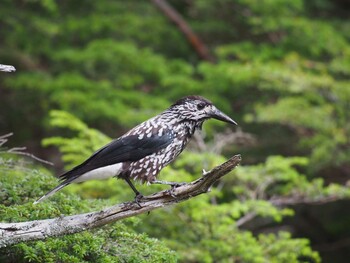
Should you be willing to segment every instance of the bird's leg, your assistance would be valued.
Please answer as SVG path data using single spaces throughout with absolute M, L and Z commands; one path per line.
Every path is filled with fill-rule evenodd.
M 135 203 L 137 203 L 137 204 L 141 209 L 140 201 L 143 197 L 143 196 L 136 188 L 132 183 L 129 177 L 125 176 L 124 179 L 128 184 L 134 192 L 136 196 L 135 197 Z

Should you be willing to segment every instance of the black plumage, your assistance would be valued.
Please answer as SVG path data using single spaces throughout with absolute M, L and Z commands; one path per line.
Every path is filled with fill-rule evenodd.
M 97 151 L 89 158 L 81 164 L 75 167 L 71 170 L 61 175 L 60 174 L 60 179 L 66 182 L 71 182 L 81 175 L 92 170 L 122 162 L 132 162 L 137 161 L 169 145 L 172 141 L 172 133 L 167 133 L 162 136 L 158 136 L 154 135 L 149 138 L 146 138 L 142 140 L 139 140 L 137 135 L 131 135 L 117 139 Z
M 137 197 L 141 196 L 129 179 L 138 180 L 142 182 L 156 182 L 156 177 L 162 168 L 163 168 L 177 157 L 183 150 L 196 129 L 200 129 L 204 121 L 210 118 L 213 118 L 233 124 L 237 124 L 233 120 L 219 110 L 208 100 L 199 96 L 188 96 L 179 100 L 162 113 L 138 125 L 119 138 L 114 140 L 94 153 L 90 158 L 59 177 L 63 182 L 34 203 L 39 202 L 50 196 L 70 183 L 81 182 L 94 179 L 102 179 L 115 176 L 124 179 L 136 193 Z

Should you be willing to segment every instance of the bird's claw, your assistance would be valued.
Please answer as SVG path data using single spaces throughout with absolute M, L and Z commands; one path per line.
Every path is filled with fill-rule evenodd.
M 174 189 L 176 188 L 171 187 L 170 189 L 166 190 L 166 193 L 170 195 L 171 197 L 176 198 L 176 196 L 174 192 Z
M 141 199 L 144 197 L 141 193 L 137 193 L 139 194 L 136 194 L 134 201 L 139 207 L 139 208 L 143 208 L 142 207 L 140 204 Z
M 174 198 L 176 198 L 176 196 L 174 192 L 174 190 L 178 187 L 185 185 L 187 184 L 184 182 L 179 182 L 181 183 L 176 183 L 170 184 L 171 186 L 172 187 L 168 190 L 167 191 L 168 194 Z
M 149 183 L 154 184 L 170 185 L 172 188 L 176 188 L 178 187 L 187 184 L 184 182 L 173 182 L 163 181 L 155 180 Z
M 175 182 L 171 184 L 170 184 L 172 189 L 182 186 L 186 184 L 185 182 Z

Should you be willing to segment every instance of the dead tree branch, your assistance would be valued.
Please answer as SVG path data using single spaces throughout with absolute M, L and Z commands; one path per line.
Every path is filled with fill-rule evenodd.
M 127 202 L 104 209 L 100 211 L 81 214 L 50 219 L 32 221 L 16 223 L 0 223 L 0 248 L 22 242 L 37 240 L 42 240 L 51 237 L 66 235 L 80 232 L 118 221 L 122 219 L 151 211 L 155 209 L 179 203 L 201 194 L 208 192 L 214 183 L 231 171 L 240 163 L 241 159 L 240 155 L 235 155 L 227 161 L 208 172 L 204 172 L 202 177 L 190 183 L 175 188 L 171 191 L 167 190 L 158 192 L 148 196 L 143 197 L 140 202 L 140 206 L 133 202 Z
M 8 149 L 2 150 L 1 148 L 4 144 L 8 142 L 8 138 L 12 136 L 13 134 L 14 133 L 10 133 L 0 136 L 0 155 L 3 154 L 12 154 L 25 156 L 40 162 L 45 164 L 52 165 L 54 164 L 50 162 L 40 158 L 32 154 L 25 152 L 26 148 L 27 147 L 15 147 Z
M 304 204 L 307 205 L 322 205 L 328 203 L 333 202 L 344 199 L 344 197 L 339 196 L 335 195 L 331 195 L 329 196 L 325 196 L 314 198 L 309 197 L 305 196 L 298 196 L 286 197 L 272 198 L 269 200 L 273 205 L 278 206 L 288 206 Z
M 201 59 L 214 63 L 215 61 L 214 57 L 211 55 L 207 47 L 206 46 L 200 39 L 192 30 L 181 15 L 164 0 L 151 0 L 155 6 L 161 10 L 173 23 L 177 25 L 177 26 L 180 30 L 185 36 L 196 52 Z

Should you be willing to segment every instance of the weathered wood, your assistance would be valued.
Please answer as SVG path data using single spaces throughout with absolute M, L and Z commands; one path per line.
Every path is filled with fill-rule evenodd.
M 85 230 L 94 228 L 117 221 L 122 219 L 151 211 L 155 209 L 185 201 L 198 195 L 208 192 L 213 184 L 236 167 L 241 162 L 241 155 L 235 155 L 227 161 L 208 172 L 204 172 L 202 177 L 190 183 L 185 184 L 170 190 L 161 191 L 144 197 L 140 200 L 139 205 L 134 202 L 128 202 L 120 204 L 95 212 L 55 218 L 49 219 L 15 223 L 0 223 L 0 247 L 4 247 L 22 242 L 37 240 L 42 240 L 49 237 L 59 236 L 81 232 Z

